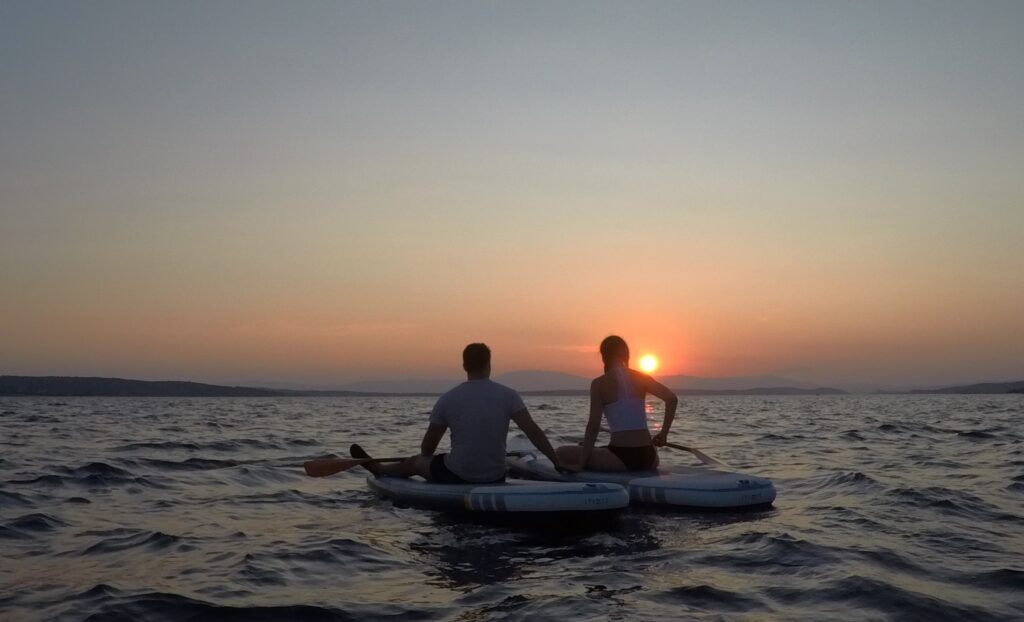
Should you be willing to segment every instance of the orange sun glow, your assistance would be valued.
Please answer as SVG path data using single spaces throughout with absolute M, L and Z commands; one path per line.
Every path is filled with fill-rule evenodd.
M 639 363 L 641 370 L 646 373 L 650 373 L 658 368 L 659 362 L 657 358 L 654 355 L 648 354 L 640 358 Z

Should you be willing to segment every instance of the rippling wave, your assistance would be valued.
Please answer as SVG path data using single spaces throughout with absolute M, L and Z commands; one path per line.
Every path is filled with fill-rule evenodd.
M 1024 620 L 1024 396 L 916 396 L 738 397 L 686 398 L 672 435 L 744 470 L 774 478 L 780 497 L 768 511 L 706 514 L 631 507 L 616 522 L 573 529 L 475 523 L 456 516 L 393 507 L 370 494 L 357 470 L 318 480 L 303 476 L 302 461 L 338 452 L 355 441 L 384 456 L 415 452 L 433 400 L 427 398 L 142 399 L 128 398 L 0 398 L 0 614 L 5 621 L 401 620 L 690 619 L 747 620 Z M 575 442 L 586 424 L 586 400 L 573 397 L 542 397 L 526 401 L 553 440 Z M 664 450 L 662 464 L 690 465 L 692 456 Z

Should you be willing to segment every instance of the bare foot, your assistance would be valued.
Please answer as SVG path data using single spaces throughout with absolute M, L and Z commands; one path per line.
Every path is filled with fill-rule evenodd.
M 352 444 L 350 448 L 350 454 L 353 458 L 362 459 L 372 458 L 369 454 L 357 444 Z M 373 474 L 377 475 L 380 467 L 378 462 L 373 461 L 366 462 L 361 465 Z

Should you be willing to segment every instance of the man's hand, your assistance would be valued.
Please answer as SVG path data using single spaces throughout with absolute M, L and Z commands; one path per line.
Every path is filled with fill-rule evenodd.
M 667 430 L 663 430 L 653 437 L 652 438 L 652 444 L 658 447 L 663 447 L 667 442 L 667 438 L 668 434 Z
M 580 472 L 582 470 L 582 466 L 574 463 L 567 463 L 559 461 L 554 462 L 554 467 L 559 473 L 568 474 L 572 474 Z

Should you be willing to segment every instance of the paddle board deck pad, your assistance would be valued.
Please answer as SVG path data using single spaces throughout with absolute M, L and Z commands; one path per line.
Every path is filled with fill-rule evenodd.
M 690 508 L 738 509 L 770 505 L 777 496 L 772 480 L 743 474 L 707 468 L 676 468 L 671 471 L 657 470 L 617 472 L 584 471 L 574 474 L 564 475 L 557 472 L 547 458 L 537 453 L 526 453 L 506 459 L 510 475 L 531 480 L 596 483 L 600 482 L 620 484 L 628 489 L 631 500 L 635 502 Z
M 368 486 L 382 497 L 390 499 L 395 505 L 440 510 L 466 511 L 483 514 L 530 515 L 604 512 L 625 508 L 629 503 L 629 495 L 622 485 L 608 482 L 570 482 L 517 481 L 485 484 L 438 484 L 415 478 L 376 477 L 372 475 L 367 478 Z

